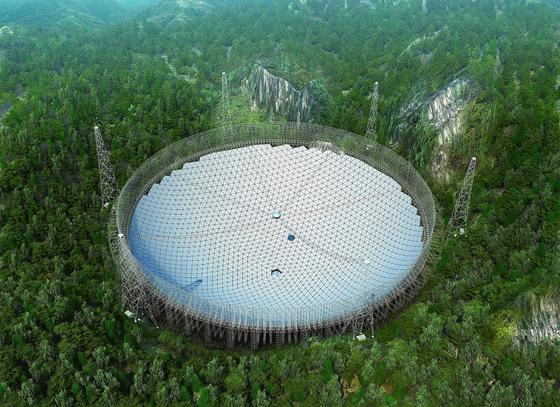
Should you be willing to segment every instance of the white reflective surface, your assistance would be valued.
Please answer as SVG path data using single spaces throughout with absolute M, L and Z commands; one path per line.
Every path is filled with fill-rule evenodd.
M 163 290 L 170 285 L 178 287 L 173 297 L 192 306 L 194 296 L 218 304 L 253 307 L 271 311 L 270 319 L 260 314 L 259 319 L 280 323 L 279 319 L 289 320 L 301 317 L 301 307 L 328 305 L 320 314 L 305 314 L 305 319 L 332 317 L 364 302 L 364 295 L 373 291 L 378 298 L 400 283 L 414 264 L 422 249 L 420 218 L 409 197 L 394 180 L 353 157 L 302 147 L 257 145 L 206 155 L 167 176 L 139 201 L 129 229 L 129 245 L 148 277 Z M 296 237 L 291 241 L 287 238 L 291 233 Z M 277 268 L 282 274 L 272 273 Z

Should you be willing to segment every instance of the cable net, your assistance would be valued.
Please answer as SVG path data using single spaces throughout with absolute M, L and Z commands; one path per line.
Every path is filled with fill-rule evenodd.
M 162 303 L 204 322 L 233 328 L 299 330 L 339 323 L 363 314 L 405 289 L 418 276 L 427 257 L 435 222 L 434 202 L 429 188 L 410 164 L 387 148 L 344 131 L 311 124 L 273 123 L 215 129 L 180 141 L 159 152 L 136 171 L 122 190 L 116 208 L 120 260 L 124 259 L 123 285 L 142 286 L 142 290 L 122 290 L 131 293 L 142 292 Z M 138 304 L 137 298 L 123 298 L 124 302 Z

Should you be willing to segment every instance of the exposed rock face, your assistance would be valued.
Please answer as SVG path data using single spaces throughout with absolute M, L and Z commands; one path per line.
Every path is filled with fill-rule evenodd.
M 434 127 L 437 132 L 437 138 L 432 156 L 431 171 L 437 178 L 444 179 L 448 176 L 449 155 L 451 144 L 460 134 L 465 110 L 476 94 L 478 89 L 474 80 L 464 77 L 458 77 L 427 98 L 420 98 L 416 97 L 410 102 L 400 108 L 400 112 L 396 114 L 398 123 L 390 135 L 389 144 L 396 145 L 402 142 L 405 135 L 403 131 L 408 127 L 414 135 L 414 126 L 428 124 Z M 413 91 L 413 94 L 418 94 L 422 91 Z
M 5 116 L 3 115 L 7 114 L 10 109 L 11 109 L 12 105 L 10 102 L 6 102 L 2 104 L 0 104 L 0 120 Z
M 175 66 L 170 63 L 168 57 L 164 52 L 161 56 L 161 57 L 170 70 L 172 75 L 177 78 L 181 79 L 187 82 L 192 83 L 196 82 L 196 79 L 191 77 L 192 76 L 181 74 L 179 74 Z
M 541 299 L 536 305 L 533 310 L 533 318 L 529 321 L 525 321 L 524 326 L 518 326 L 518 330 L 516 338 L 517 345 L 524 347 L 530 345 L 534 345 L 546 341 L 556 341 L 560 340 L 560 305 L 557 301 L 550 299 Z
M 430 98 L 426 106 L 425 111 L 427 119 L 435 125 L 440 130 L 441 136 L 440 143 L 443 144 L 448 142 L 459 133 L 462 118 L 461 115 L 466 106 L 474 95 L 472 90 L 474 85 L 472 80 L 464 78 L 460 78 L 451 82 Z
M 24 85 L 18 84 L 15 91 L 16 97 L 18 97 L 21 101 L 25 95 L 25 90 L 23 86 Z
M 271 119 L 283 118 L 289 121 L 302 122 L 312 121 L 312 110 L 316 102 L 315 95 L 316 85 L 315 81 L 308 82 L 303 91 L 299 91 L 284 79 L 273 75 L 265 69 L 259 65 L 255 65 L 250 74 L 246 84 L 246 88 L 251 98 L 252 106 L 253 110 L 259 108 L 265 111 L 270 115 Z
M 4 26 L 0 28 L 0 36 L 5 35 L 13 35 L 14 33 L 12 29 L 8 26 Z
M 428 40 L 432 40 L 436 38 L 448 29 L 448 26 L 444 26 L 436 31 L 429 35 L 425 35 L 418 37 L 411 41 L 405 49 L 401 53 L 398 57 L 399 58 L 406 54 L 410 54 L 417 51 L 416 49 L 418 45 Z M 421 56 L 423 54 L 422 52 L 418 54 Z
M 375 5 L 369 0 L 360 0 L 360 4 L 365 5 L 373 9 L 375 8 Z
M 13 102 L 3 102 L 5 103 L 0 103 L 0 120 L 2 120 L 6 114 L 10 111 L 13 106 Z M 15 93 L 16 97 L 20 100 L 24 100 L 23 99 L 25 95 L 25 91 L 24 87 L 20 84 L 16 87 Z
M 146 10 L 142 13 L 142 17 L 153 23 L 163 24 L 184 23 L 189 21 L 194 17 L 206 14 L 218 7 L 221 7 L 227 4 L 227 1 L 221 0 L 163 0 L 156 5 Z
M 444 170 L 448 163 L 448 153 L 450 145 L 460 132 L 463 119 L 464 110 L 475 95 L 475 85 L 473 80 L 466 78 L 458 78 L 451 82 L 431 97 L 425 106 L 424 111 L 425 118 L 438 129 L 438 137 L 436 149 L 434 153 L 432 164 L 432 171 L 438 176 L 444 176 L 445 172 Z
M 316 0 L 312 2 L 305 0 L 292 0 L 287 3 L 288 9 L 293 11 L 296 13 L 306 9 L 306 5 L 311 9 L 320 10 L 318 9 L 325 10 L 330 7 L 340 8 L 345 10 L 358 8 L 362 8 L 374 10 L 380 8 L 396 7 L 402 4 L 408 4 L 420 0 L 359 0 L 351 2 L 347 0 L 342 1 L 338 0 Z

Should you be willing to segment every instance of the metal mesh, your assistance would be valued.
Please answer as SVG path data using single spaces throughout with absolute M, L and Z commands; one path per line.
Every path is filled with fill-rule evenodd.
M 229 344 L 250 341 L 252 345 L 301 339 L 318 330 L 325 334 L 342 331 L 367 319 L 371 324 L 399 306 L 416 288 L 419 274 L 428 255 L 435 224 L 434 202 L 428 186 L 410 164 L 387 148 L 345 131 L 311 124 L 271 123 L 214 129 L 172 144 L 148 160 L 134 173 L 121 192 L 116 207 L 116 242 L 123 283 L 123 303 L 137 315 L 143 314 L 153 318 L 164 313 L 168 321 L 189 333 L 200 332 L 207 339 L 224 340 Z

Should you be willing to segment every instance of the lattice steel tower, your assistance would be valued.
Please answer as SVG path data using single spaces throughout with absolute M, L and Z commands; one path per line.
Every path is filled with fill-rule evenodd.
M 117 255 L 117 265 L 120 270 L 122 281 L 122 306 L 123 310 L 128 307 L 132 310 L 134 317 L 134 321 L 137 322 L 140 309 L 146 309 L 145 304 L 145 294 L 141 284 L 134 273 L 130 270 L 130 264 L 134 264 L 132 260 L 132 254 L 122 250 L 121 245 L 125 244 L 124 234 L 118 233 L 115 214 L 113 211 L 110 216 L 109 227 L 109 242 L 112 252 Z M 112 166 L 109 160 L 109 152 L 105 145 L 99 126 L 95 125 L 94 130 L 98 162 L 99 170 L 101 195 L 103 204 L 102 209 L 107 208 L 119 196 L 119 190 Z M 155 322 L 150 313 L 148 309 L 148 316 Z
M 229 91 L 226 72 L 222 72 L 222 93 L 221 106 L 220 121 L 222 126 L 230 126 L 231 124 L 230 108 L 229 97 Z
M 459 235 L 464 235 L 466 231 L 472 189 L 476 165 L 476 157 L 472 157 L 469 164 L 466 174 L 463 181 L 461 189 L 459 194 L 451 217 L 448 226 L 448 238 L 451 236 L 455 237 Z
M 103 208 L 107 208 L 112 201 L 118 196 L 119 190 L 114 173 L 113 169 L 109 160 L 109 154 L 102 137 L 99 127 L 95 125 L 94 130 L 97 154 L 99 170 L 101 195 Z
M 377 138 L 377 132 L 376 125 L 378 110 L 378 100 L 379 96 L 378 87 L 378 83 L 376 80 L 373 90 L 372 95 L 370 112 L 367 126 L 366 135 L 367 139 L 376 140 Z

